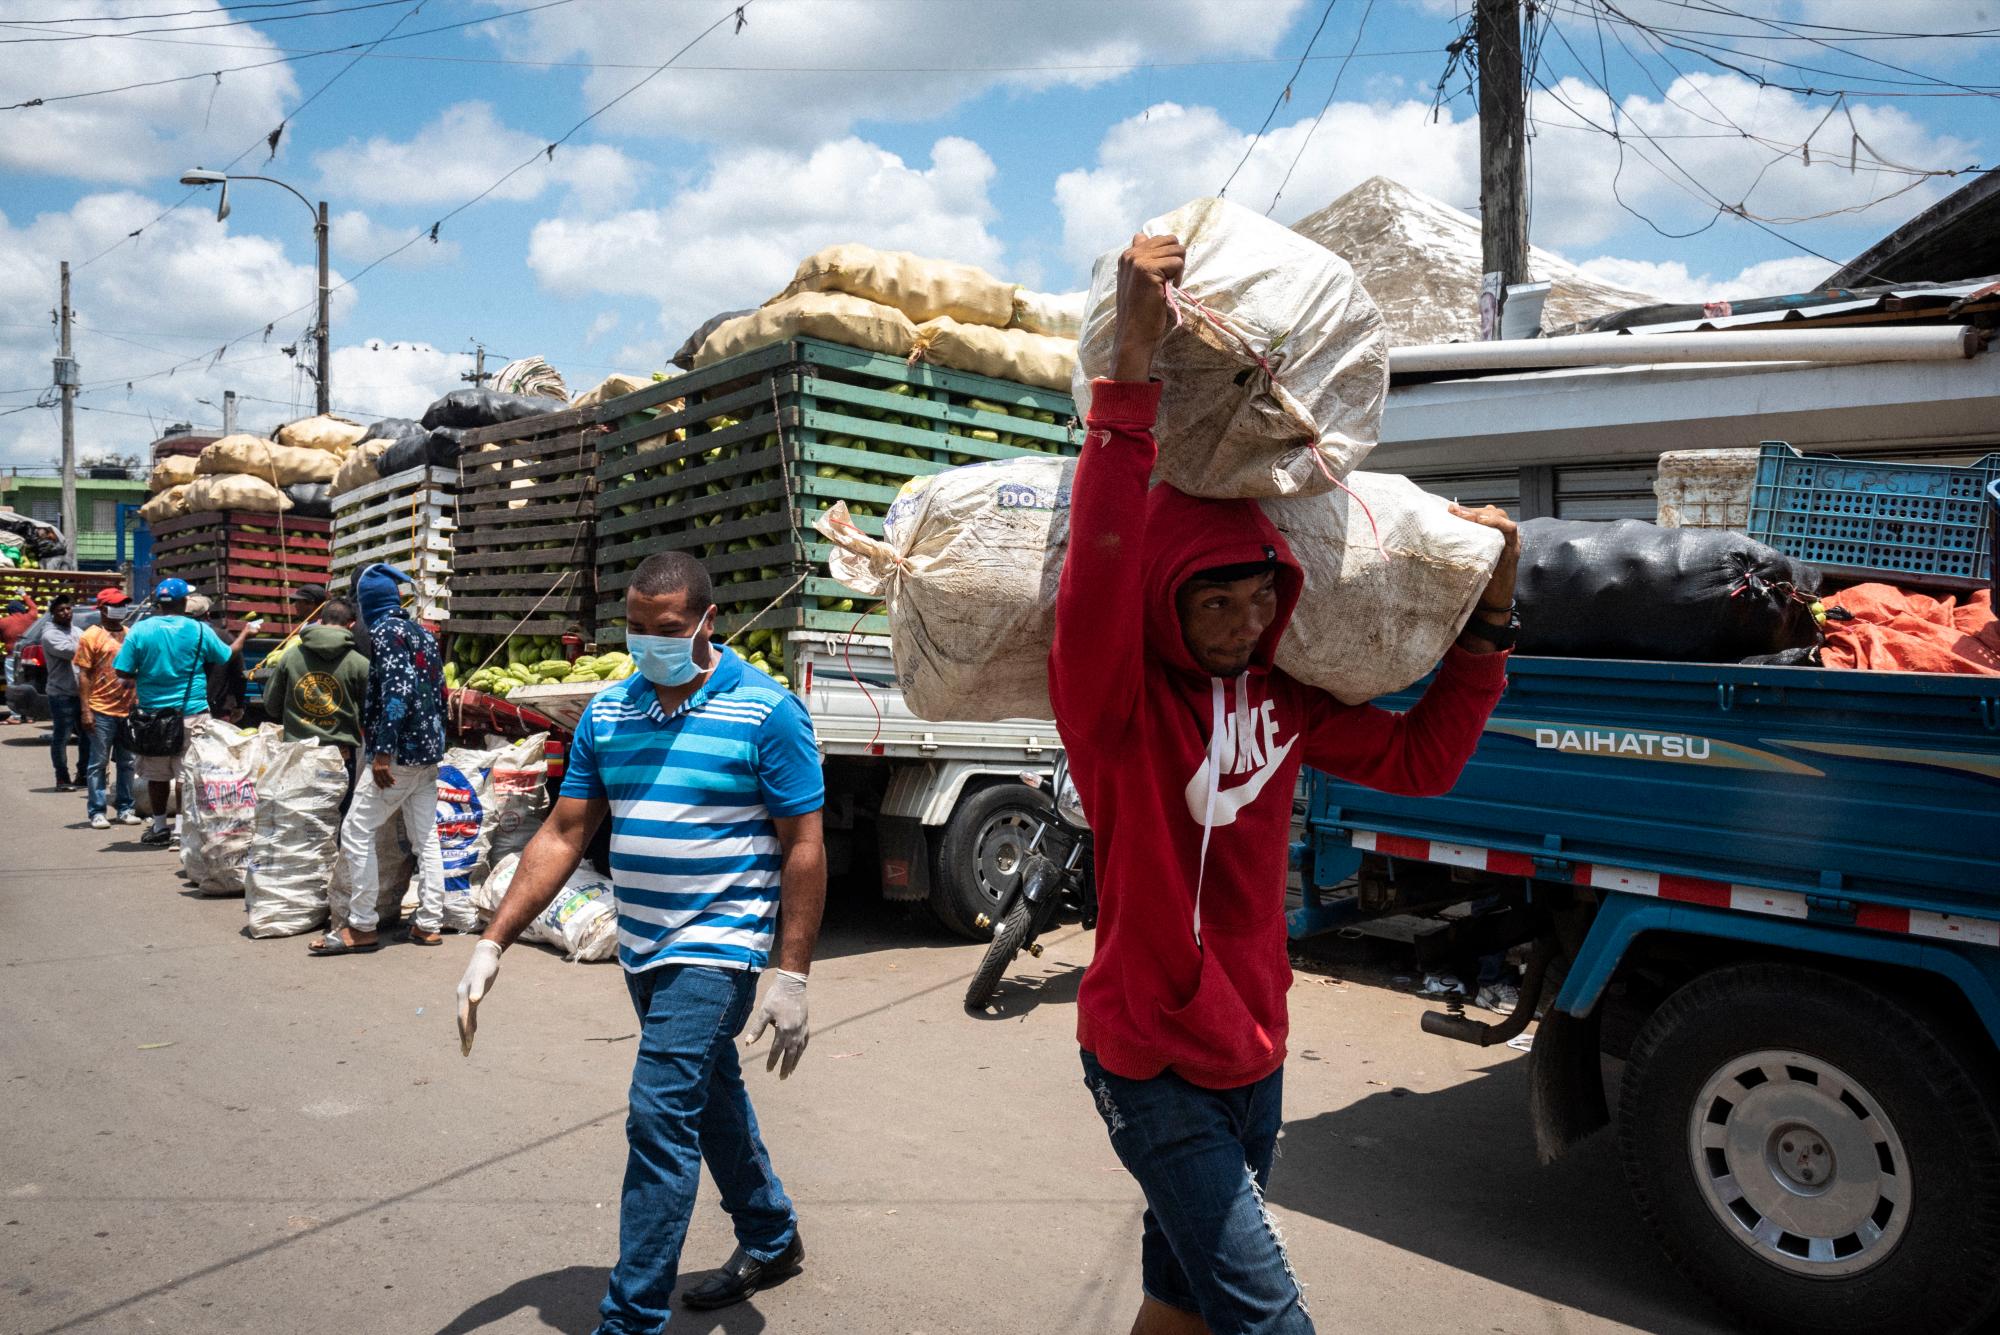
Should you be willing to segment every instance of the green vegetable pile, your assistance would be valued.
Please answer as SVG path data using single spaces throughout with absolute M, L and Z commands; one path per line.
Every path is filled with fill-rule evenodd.
M 572 663 L 562 657 L 562 642 L 558 636 L 515 636 L 508 639 L 504 652 L 482 668 L 497 641 L 492 637 L 456 635 L 443 673 L 448 687 L 463 687 L 504 698 L 522 686 L 549 684 L 587 684 L 625 679 L 634 671 L 630 656 L 622 651 L 580 657 Z

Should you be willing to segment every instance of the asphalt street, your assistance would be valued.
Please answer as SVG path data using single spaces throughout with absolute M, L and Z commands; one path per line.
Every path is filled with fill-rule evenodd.
M 303 938 L 253 941 L 242 934 L 242 901 L 196 897 L 179 879 L 174 855 L 137 844 L 138 829 L 88 830 L 80 795 L 56 795 L 36 729 L 0 731 L 0 1332 L 588 1333 L 615 1252 L 625 1093 L 637 1027 L 614 964 L 573 965 L 537 946 L 508 952 L 470 1057 L 460 1057 L 451 1013 L 470 938 L 332 961 L 307 958 Z M 755 1057 L 749 1085 L 777 1167 L 798 1202 L 810 1261 L 804 1274 L 732 1311 L 676 1314 L 672 1332 L 1124 1332 L 1138 1303 L 1139 1193 L 1115 1159 L 1082 1082 L 1073 1036 L 1074 996 L 1091 940 L 1071 925 L 1014 972 L 995 1015 L 968 1017 L 958 1000 L 980 950 L 852 892 L 834 904 L 811 982 L 812 1044 L 795 1078 L 781 1084 Z M 1294 989 L 1285 1132 L 1270 1194 L 1321 1332 L 1711 1332 L 1727 1328 L 1704 1297 L 1669 1268 L 1633 1216 L 1607 1136 L 1550 1168 L 1537 1166 L 1526 1118 L 1525 1057 L 1420 1035 L 1422 999 L 1392 988 L 1302 972 Z M 720 1264 L 731 1247 L 727 1222 L 706 1188 L 686 1246 L 684 1278 Z

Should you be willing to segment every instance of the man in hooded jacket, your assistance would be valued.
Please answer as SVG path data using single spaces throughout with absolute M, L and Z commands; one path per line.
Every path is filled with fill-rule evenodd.
M 1121 258 L 1113 378 L 1095 381 L 1085 445 L 1077 468 L 1050 666 L 1052 699 L 1074 779 L 1093 825 L 1100 904 L 1095 956 L 1080 987 L 1078 1030 L 1086 1081 L 1116 1151 L 1143 1191 L 1142 1306 L 1133 1335 L 1300 1335 L 1313 1329 L 1302 1292 L 1262 1203 L 1279 1129 L 1289 983 L 1284 900 L 1293 794 L 1301 763 L 1389 792 L 1441 795 L 1454 784 L 1505 684 L 1505 651 L 1513 641 L 1514 525 L 1497 509 L 1454 512 L 1505 534 L 1505 551 L 1477 612 L 1418 705 L 1405 715 L 1345 704 L 1276 670 L 1272 657 L 1304 582 L 1287 544 L 1254 502 L 1193 499 L 1164 484 L 1147 487 L 1158 449 L 1151 431 L 1161 391 L 1149 368 L 1171 320 L 1166 291 L 1182 272 L 1186 252 L 1173 237 L 1137 237 Z
M 350 794 L 354 783 L 356 750 L 361 744 L 361 715 L 369 672 L 369 660 L 357 651 L 352 608 L 344 599 L 314 601 L 315 618 L 300 628 L 297 641 L 278 655 L 264 686 L 263 700 L 267 715 L 283 724 L 285 741 L 313 740 L 338 747 L 348 769 Z

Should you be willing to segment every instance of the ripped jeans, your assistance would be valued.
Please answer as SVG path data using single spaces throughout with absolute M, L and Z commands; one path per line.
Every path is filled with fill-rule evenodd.
M 1121 1162 L 1141 1187 L 1147 1203 L 1142 1242 L 1142 1285 L 1147 1296 L 1178 1309 L 1200 1314 L 1212 1335 L 1311 1335 L 1314 1329 L 1305 1300 L 1263 1200 L 1281 1123 L 1282 1069 L 1249 1086 L 1225 1090 L 1203 1089 L 1168 1071 L 1149 1080 L 1131 1080 L 1106 1072 L 1089 1051 L 1081 1054 L 1087 1085 Z

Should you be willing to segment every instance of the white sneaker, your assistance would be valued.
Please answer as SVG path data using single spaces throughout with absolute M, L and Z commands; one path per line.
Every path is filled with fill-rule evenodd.
M 1519 990 L 1517 985 L 1505 981 L 1487 985 L 1480 989 L 1474 1003 L 1478 1007 L 1503 1015 L 1511 1015 L 1519 1004 Z
M 100 813 L 90 817 L 90 828 L 98 830 L 105 830 L 111 828 L 111 822 L 104 814 Z
M 117 823 L 128 826 L 137 825 L 144 823 L 143 819 L 133 810 L 128 809 L 119 813 Z

